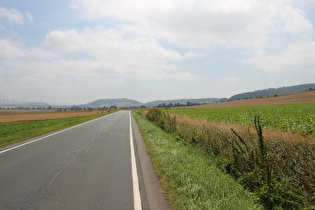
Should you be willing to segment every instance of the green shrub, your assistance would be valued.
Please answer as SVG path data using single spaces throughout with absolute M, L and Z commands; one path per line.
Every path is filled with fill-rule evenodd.
M 170 115 L 159 110 L 151 112 L 160 112 L 154 122 L 162 128 L 171 133 L 180 141 L 197 146 L 203 154 L 211 156 L 213 154 L 221 158 L 220 167 L 231 175 L 249 190 L 256 193 L 259 197 L 266 209 L 282 208 L 287 209 L 315 209 L 315 172 L 315 145 L 303 142 L 287 142 L 281 141 L 265 142 L 263 135 L 263 131 L 260 118 L 256 117 L 253 120 L 257 135 L 255 136 L 249 133 L 241 136 L 237 132 L 233 130 L 229 133 L 218 128 L 210 128 L 206 126 L 194 125 L 187 123 L 180 123 L 176 122 L 176 118 L 169 116 Z M 170 129 L 166 129 L 169 125 L 176 126 L 176 128 Z

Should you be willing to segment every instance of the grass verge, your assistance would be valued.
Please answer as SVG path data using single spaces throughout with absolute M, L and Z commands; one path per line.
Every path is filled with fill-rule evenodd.
M 249 131 L 241 134 L 233 129 L 229 131 L 221 126 L 217 126 L 212 123 L 209 124 L 203 120 L 199 122 L 188 120 L 184 120 L 179 116 L 174 116 L 156 109 L 150 110 L 142 110 L 141 114 L 178 140 L 197 148 L 205 157 L 215 155 L 218 161 L 218 166 L 232 176 L 247 189 L 256 194 L 266 209 L 315 209 L 314 203 L 315 199 L 314 194 L 315 164 L 315 148 L 313 142 L 306 141 L 289 141 L 281 140 L 265 141 L 259 116 L 255 117 L 254 121 L 256 133 L 256 135 Z
M 193 146 L 178 140 L 165 132 L 144 118 L 136 112 L 133 112 L 136 120 L 144 138 L 148 151 L 151 157 L 157 173 L 166 192 L 171 205 L 173 209 L 263 209 L 257 204 L 258 198 L 246 190 L 232 178 L 220 170 L 217 166 L 217 162 L 215 157 L 207 157 L 203 155 Z
M 24 122 L 20 122 L 0 123 L 0 147 L 6 145 L 27 139 L 35 137 L 41 135 L 54 131 L 71 126 L 81 123 L 103 116 L 107 115 L 109 113 L 104 113 L 106 114 L 102 114 L 90 116 L 74 117 L 61 119 L 47 120 L 41 120 Z

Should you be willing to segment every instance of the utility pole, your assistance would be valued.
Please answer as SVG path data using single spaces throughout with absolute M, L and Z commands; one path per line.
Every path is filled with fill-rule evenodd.
M 3 92 L 2 95 L 0 93 L 0 100 L 3 105 L 5 104 L 5 96 Z

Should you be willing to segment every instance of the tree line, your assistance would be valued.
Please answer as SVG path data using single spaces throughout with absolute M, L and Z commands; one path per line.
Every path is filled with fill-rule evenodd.
M 191 102 L 187 102 L 186 104 L 184 103 L 171 103 L 171 102 L 167 104 L 165 103 L 160 104 L 156 107 L 160 108 L 175 107 L 191 106 L 194 106 L 203 104 L 205 103 Z

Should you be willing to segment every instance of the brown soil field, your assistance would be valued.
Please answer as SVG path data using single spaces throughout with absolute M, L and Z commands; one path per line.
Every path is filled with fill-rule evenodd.
M 315 91 L 307 91 L 305 92 L 279 95 L 278 97 L 260 98 L 246 99 L 238 100 L 227 102 L 209 104 L 194 106 L 192 107 L 195 108 L 206 108 L 227 107 L 232 107 L 249 106 L 253 106 L 274 105 L 294 104 L 309 103 L 315 103 Z
M 54 119 L 71 118 L 69 117 L 87 116 L 96 115 L 104 112 L 106 111 L 67 111 L 63 112 L 53 111 L 27 111 L 23 112 L 23 111 L 18 110 L 16 111 L 4 112 L 0 112 L 0 123 L 10 122 L 31 121 L 39 120 Z

